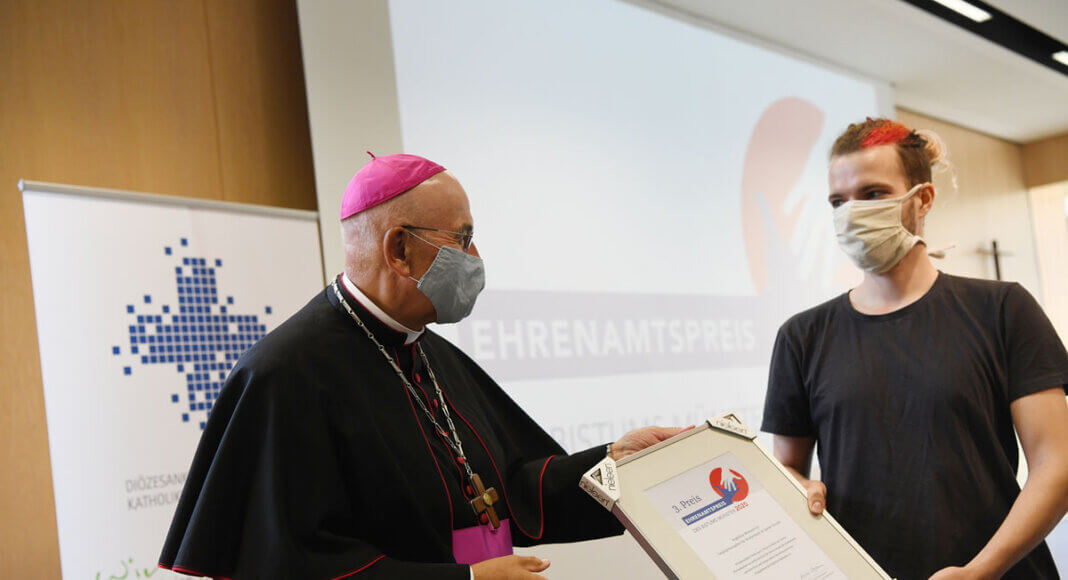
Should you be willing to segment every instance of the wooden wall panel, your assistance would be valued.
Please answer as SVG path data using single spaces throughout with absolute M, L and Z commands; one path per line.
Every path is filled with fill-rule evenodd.
M 295 9 L 289 1 L 222 3 L 205 0 L 142 1 L 138 0 L 0 0 L 0 221 L 0 433 L 0 576 L 16 578 L 59 578 L 59 557 L 31 284 L 21 198 L 15 184 L 19 178 L 309 209 L 316 207 Z
M 1066 134 L 1023 145 L 1023 154 L 1025 178 L 1028 187 L 1036 187 L 1068 181 L 1068 134 Z
M 996 238 L 1003 250 L 1013 255 L 1002 260 L 1003 279 L 1019 282 L 1040 299 L 1042 295 L 1027 189 L 1024 183 L 1021 146 L 962 127 L 898 108 L 898 119 L 909 127 L 932 129 L 946 141 L 949 161 L 955 165 L 958 173 L 958 188 L 955 192 L 949 174 L 936 174 L 934 178 L 937 194 L 934 208 L 927 218 L 926 233 L 932 249 L 956 243 L 945 260 L 935 260 L 935 266 L 951 274 L 993 279 L 995 275 L 992 257 L 980 253 Z
M 14 152 L 20 178 L 215 198 L 221 186 L 207 37 L 199 2 L 77 2 L 62 0 L 17 0 L 11 3 L 13 16 L 1 19 L 5 40 L 12 45 L 4 53 L 13 78 L 1 87 L 5 113 L 3 146 L 6 155 Z
M 212 58 L 212 68 L 218 114 L 218 125 L 224 198 L 228 200 L 316 210 L 315 196 L 308 186 L 315 181 L 311 155 L 294 155 L 294 151 L 311 151 L 296 4 L 291 0 L 227 0 L 226 2 L 205 2 Z

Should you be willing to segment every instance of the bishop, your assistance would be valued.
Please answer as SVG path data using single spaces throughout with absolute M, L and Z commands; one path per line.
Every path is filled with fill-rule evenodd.
M 252 347 L 235 365 L 208 420 L 163 549 L 160 566 L 183 573 L 224 578 L 429 578 L 454 579 L 539 578 L 548 561 L 512 555 L 512 547 L 591 539 L 622 533 L 619 523 L 577 487 L 581 475 L 608 453 L 618 458 L 674 435 L 679 429 L 648 427 L 630 432 L 615 442 L 568 455 L 468 356 L 425 326 L 430 322 L 451 323 L 468 316 L 484 283 L 483 263 L 473 239 L 473 220 L 464 188 L 443 166 L 412 154 L 375 157 L 354 176 L 343 196 L 340 217 L 345 246 L 345 269 L 303 308 Z

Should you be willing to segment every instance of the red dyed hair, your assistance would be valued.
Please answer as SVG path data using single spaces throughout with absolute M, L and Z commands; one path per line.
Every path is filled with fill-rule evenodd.
M 875 146 L 892 145 L 898 154 L 904 172 L 910 187 L 922 183 L 926 183 L 932 180 L 932 165 L 942 161 L 944 156 L 944 146 L 939 138 L 932 133 L 915 131 L 898 122 L 889 119 L 868 117 L 864 122 L 851 124 L 836 140 L 832 147 L 830 157 L 835 157 L 852 153 Z
M 861 141 L 861 147 L 866 148 L 874 146 L 889 144 L 897 144 L 903 141 L 912 134 L 912 130 L 901 124 L 893 121 L 887 121 L 873 128 Z

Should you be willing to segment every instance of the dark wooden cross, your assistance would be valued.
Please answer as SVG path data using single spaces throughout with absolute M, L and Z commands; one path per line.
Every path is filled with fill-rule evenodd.
M 478 474 L 472 474 L 471 479 L 471 483 L 477 495 L 470 503 L 477 516 L 485 512 L 493 529 L 499 528 L 500 524 L 498 517 L 493 506 L 499 499 L 496 490 L 492 487 L 485 489 Z
M 1000 281 L 1002 280 L 1001 267 L 1001 258 L 1011 256 L 1013 254 L 1000 250 L 997 240 L 992 240 L 991 249 L 987 250 L 987 249 L 980 250 L 980 253 L 992 256 L 994 261 L 996 280 Z

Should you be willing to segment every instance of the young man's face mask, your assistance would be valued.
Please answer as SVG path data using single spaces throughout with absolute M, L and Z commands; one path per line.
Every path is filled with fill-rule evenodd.
M 902 222 L 903 203 L 914 196 L 927 183 L 915 185 L 906 195 L 899 198 L 872 200 L 855 200 L 844 203 L 834 209 L 833 216 L 837 240 L 841 248 L 860 269 L 873 273 L 883 273 L 895 267 L 917 243 L 927 244 L 921 237 L 908 231 Z

